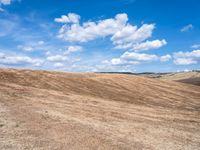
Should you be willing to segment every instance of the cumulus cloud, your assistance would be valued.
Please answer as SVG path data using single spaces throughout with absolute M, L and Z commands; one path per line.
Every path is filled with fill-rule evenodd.
M 55 67 L 57 68 L 64 67 L 64 64 L 62 63 L 55 63 L 54 66 Z
M 139 64 L 139 61 L 131 60 L 125 60 L 121 58 L 114 58 L 111 60 L 111 64 L 114 65 L 134 65 Z
M 77 45 L 75 45 L 67 47 L 67 50 L 66 51 L 55 54 L 52 54 L 50 51 L 46 52 L 47 58 L 48 61 L 55 62 L 62 62 L 68 60 L 68 56 L 73 53 L 78 52 L 82 50 L 82 47 Z
M 42 65 L 44 61 L 40 59 L 36 59 L 26 56 L 11 55 L 7 55 L 4 53 L 0 53 L 0 64 L 9 65 L 23 65 L 30 64 L 34 66 L 40 66 Z
M 155 26 L 154 24 L 146 24 L 142 25 L 139 29 L 137 26 L 133 26 L 129 24 L 128 24 L 122 28 L 123 29 L 117 31 L 112 37 L 111 39 L 116 47 L 117 48 L 122 48 L 120 47 L 129 48 L 133 46 L 133 45 L 141 42 L 152 36 L 153 28 L 154 30 Z
M 93 40 L 100 37 L 105 37 L 113 34 L 123 27 L 126 23 L 128 19 L 126 14 L 119 14 L 113 19 L 109 19 L 101 20 L 97 22 L 86 22 L 82 24 L 84 25 L 76 24 L 70 24 L 72 25 L 67 24 L 63 25 L 61 29 L 60 28 L 59 33 L 58 37 L 63 39 L 67 41 L 71 41 L 85 42 Z
M 121 57 L 121 59 L 126 60 L 130 60 L 145 61 L 151 61 L 159 59 L 158 58 L 158 56 L 151 54 L 140 53 L 132 52 L 125 52 Z
M 131 52 L 127 51 L 118 58 L 114 58 L 109 61 L 107 60 L 103 61 L 103 64 L 119 65 L 123 65 L 126 66 L 131 65 L 135 65 L 140 64 L 146 62 L 158 61 L 165 62 L 170 60 L 171 59 L 171 55 L 168 54 L 163 56 L 159 56 L 152 54 L 141 53 L 135 52 Z
M 55 20 L 53 21 L 60 23 L 79 23 L 80 17 L 80 16 L 74 13 L 70 13 L 67 15 L 63 15 L 59 18 L 55 18 Z
M 32 46 L 18 45 L 18 49 L 20 49 L 24 51 L 29 51 L 27 52 L 33 51 L 33 47 Z
M 64 23 L 64 24 L 60 29 L 58 33 L 58 37 L 64 40 L 72 42 L 86 42 L 100 38 L 109 37 L 116 49 L 128 49 L 126 48 L 141 50 L 146 50 L 159 48 L 167 44 L 168 43 L 164 40 L 144 41 L 146 40 L 152 36 L 153 31 L 155 28 L 155 24 L 144 24 L 140 27 L 128 23 L 128 18 L 127 14 L 123 13 L 122 14 L 118 14 L 113 18 L 106 19 L 97 21 L 96 22 L 92 21 L 84 22 L 81 24 L 79 19 L 81 17 L 77 17 L 76 21 L 70 21 L 69 17 L 70 13 L 66 16 L 62 16 L 61 18 L 56 18 L 55 21 L 57 22 Z M 80 15 L 75 15 L 78 16 Z M 143 42 L 145 43 L 140 43 Z
M 180 29 L 182 30 L 179 31 L 183 32 L 186 32 L 193 29 L 194 28 L 192 24 L 189 24 L 187 25 Z
M 148 62 L 157 60 L 160 58 L 157 55 L 149 54 L 142 53 L 130 52 L 127 51 L 118 58 L 114 58 L 109 61 L 105 61 L 104 63 L 110 63 L 112 65 L 134 65 L 139 64 L 143 62 Z
M 190 47 L 196 49 L 199 48 L 200 48 L 200 44 L 195 44 Z
M 139 51 L 140 50 L 144 50 L 157 49 L 167 44 L 168 43 L 164 40 L 159 41 L 161 40 L 155 40 L 153 41 L 146 41 L 146 42 L 133 45 L 133 50 Z
M 170 60 L 172 58 L 171 55 L 167 54 L 168 55 L 161 56 L 160 59 L 161 62 L 165 62 Z
M 70 46 L 66 49 L 68 50 L 64 52 L 64 55 L 69 55 L 69 54 L 77 52 L 82 50 L 82 47 L 80 46 Z
M 174 60 L 174 63 L 177 65 L 186 65 L 197 64 L 197 61 L 194 60 L 190 58 L 178 58 Z
M 13 0 L 0 0 L 0 8 L 0 12 L 4 12 L 4 10 L 1 6 L 4 5 L 10 5 L 12 1 Z
M 5 5 L 10 5 L 11 4 L 11 0 L 0 0 L 0 4 Z
M 17 48 L 19 49 L 27 52 L 31 52 L 37 49 L 41 49 L 41 47 L 44 43 L 44 41 L 37 41 L 39 42 L 35 42 L 24 45 L 18 45 Z
M 200 58 L 200 50 L 194 50 L 190 52 L 185 52 L 179 51 L 181 52 L 177 52 L 173 55 L 175 55 L 175 57 L 185 57 L 190 58 L 188 57 L 195 58 Z
M 182 52 L 182 51 L 174 53 L 174 63 L 178 65 L 183 65 L 198 64 L 200 61 L 200 50 L 192 50 L 194 51 L 186 52 Z
M 55 62 L 59 62 L 66 61 L 67 60 L 67 56 L 63 55 L 50 55 L 52 56 L 48 56 L 47 59 L 48 61 Z
M 46 42 L 43 41 L 38 41 L 38 45 L 42 45 Z

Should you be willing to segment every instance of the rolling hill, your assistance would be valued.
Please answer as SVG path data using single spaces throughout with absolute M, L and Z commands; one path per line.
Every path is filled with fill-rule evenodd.
M 200 72 L 198 71 L 192 71 L 188 72 L 181 72 L 173 73 L 165 74 L 159 77 L 162 79 L 165 80 L 177 81 L 179 82 L 191 84 L 200 86 Z
M 77 150 L 88 149 L 174 149 L 199 149 L 200 145 L 200 90 L 199 86 L 181 83 L 172 81 L 149 78 L 140 76 L 122 74 L 72 73 L 26 70 L 6 69 L 0 69 L 0 149 L 73 149 Z
M 169 72 L 163 73 L 147 72 L 140 73 L 124 72 L 97 72 L 99 73 L 116 74 L 121 74 L 134 75 L 146 77 L 151 78 L 158 78 L 162 80 L 174 81 L 196 85 L 200 86 L 200 71 L 196 70 L 192 70 L 194 71 L 182 72 Z

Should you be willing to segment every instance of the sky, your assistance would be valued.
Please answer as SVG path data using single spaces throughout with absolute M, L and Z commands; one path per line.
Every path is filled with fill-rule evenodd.
M 101 0 L 97 1 L 91 0 L 6 0 L 0 0 L 0 67 L 21 68 L 28 69 L 64 71 L 71 72 L 110 72 L 114 71 L 119 72 L 172 72 L 194 70 L 200 70 L 200 15 L 199 11 L 200 5 L 200 0 Z

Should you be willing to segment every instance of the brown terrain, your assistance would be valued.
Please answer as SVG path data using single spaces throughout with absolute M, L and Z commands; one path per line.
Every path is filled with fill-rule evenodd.
M 177 81 L 179 82 L 191 84 L 200 86 L 200 72 L 194 71 L 190 71 L 192 72 L 185 72 L 173 73 L 160 76 L 160 79 L 167 80 Z
M 23 149 L 44 150 L 84 150 L 97 149 L 101 150 L 124 149 L 134 149 L 138 150 L 142 149 L 159 150 L 163 149 L 172 150 L 200 150 L 200 87 L 194 85 L 165 80 L 155 79 L 132 75 L 108 74 L 86 73 L 68 73 L 26 70 L 4 69 L 0 69 L 0 150 L 6 150 L 10 149 L 19 150 Z

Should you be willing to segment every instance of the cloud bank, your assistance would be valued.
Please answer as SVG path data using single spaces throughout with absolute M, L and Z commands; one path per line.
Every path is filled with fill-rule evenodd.
M 174 53 L 174 63 L 178 65 L 185 65 L 198 64 L 200 61 L 200 50 L 195 50 L 191 51 L 183 52 L 181 51 Z
M 101 38 L 109 37 L 115 48 L 116 49 L 130 49 L 139 51 L 140 50 L 144 50 L 157 49 L 167 44 L 166 40 L 165 39 L 159 40 L 158 39 L 151 41 L 146 39 L 152 37 L 153 30 L 155 29 L 155 24 L 144 24 L 140 27 L 133 25 L 128 22 L 128 15 L 125 13 L 118 14 L 113 18 L 95 21 L 89 21 L 81 23 L 80 21 L 81 17 L 79 15 L 72 13 L 67 14 L 69 15 L 63 15 L 59 18 L 55 18 L 55 22 L 61 23 L 63 24 L 58 33 L 58 37 L 66 41 L 73 42 L 81 42 L 79 43 L 87 42 Z

